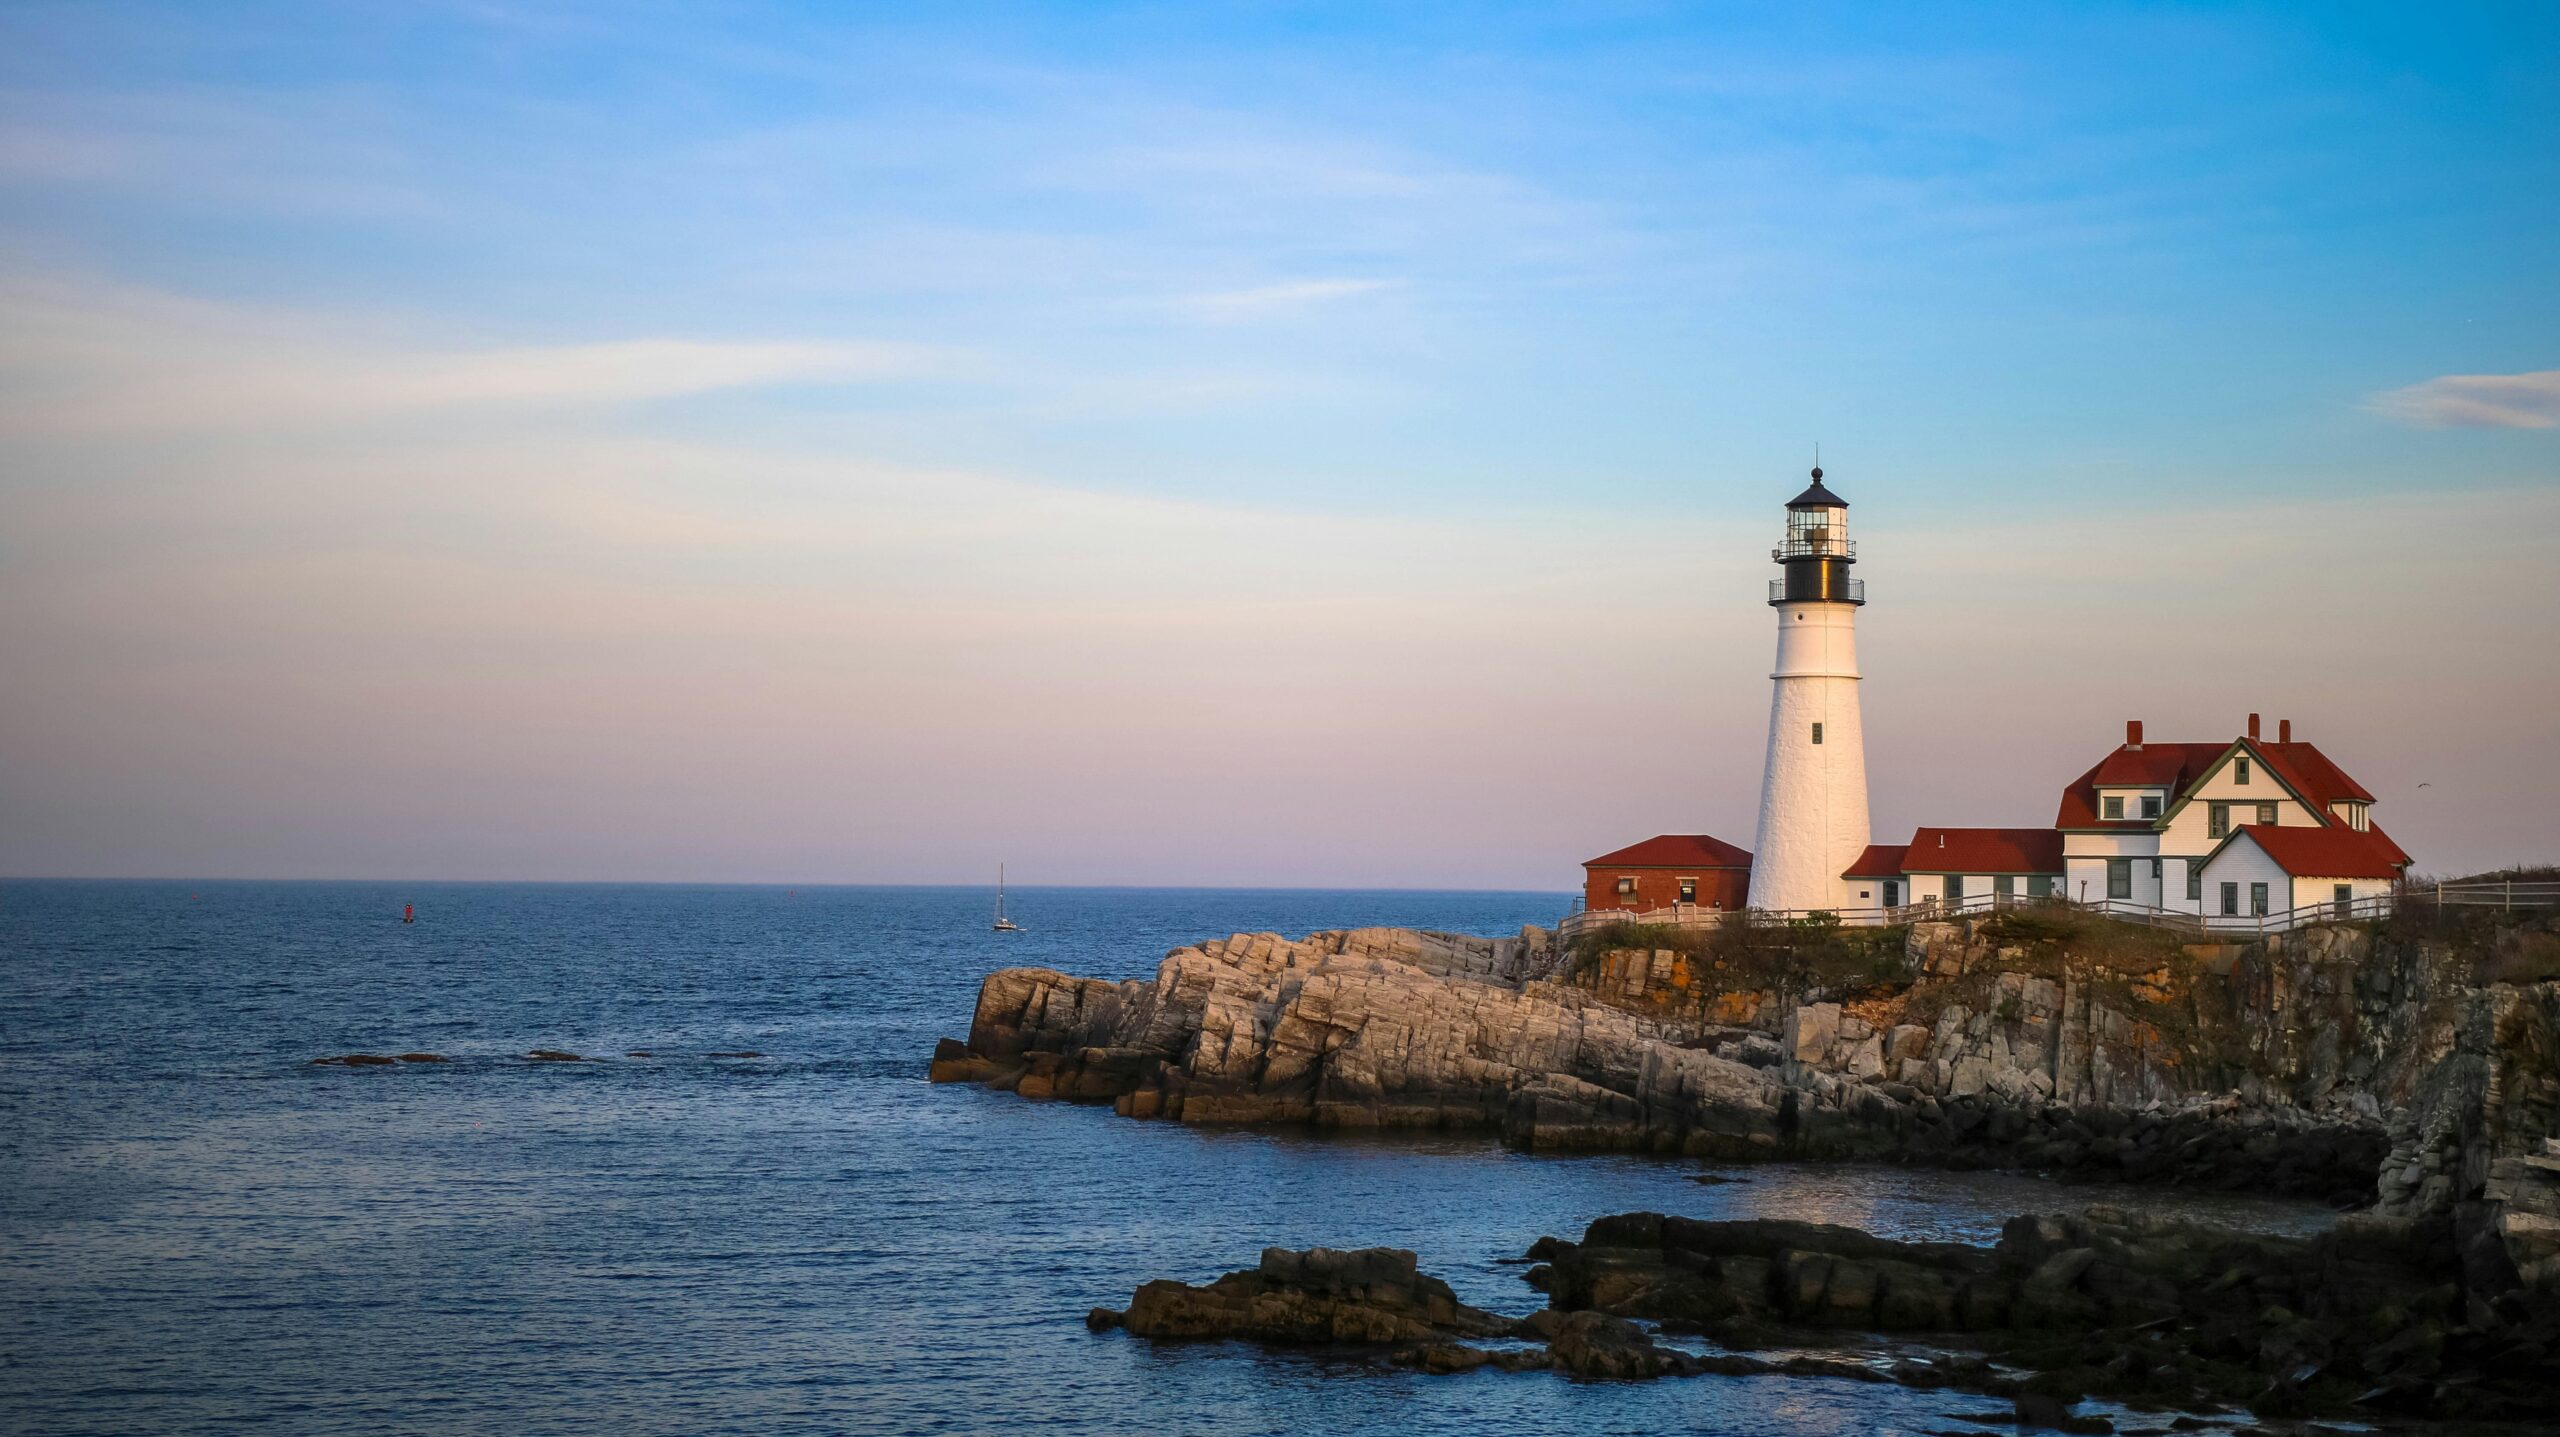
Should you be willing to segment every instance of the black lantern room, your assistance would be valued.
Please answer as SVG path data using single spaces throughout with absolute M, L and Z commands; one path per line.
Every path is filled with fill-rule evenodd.
M 1772 552 L 1782 569 L 1784 578 L 1771 582 L 1769 602 L 1774 606 L 1796 601 L 1864 604 L 1863 583 L 1848 574 L 1855 561 L 1855 543 L 1846 536 L 1846 502 L 1823 486 L 1823 470 L 1817 466 L 1811 472 L 1812 484 L 1787 504 L 1787 530 L 1784 543 Z

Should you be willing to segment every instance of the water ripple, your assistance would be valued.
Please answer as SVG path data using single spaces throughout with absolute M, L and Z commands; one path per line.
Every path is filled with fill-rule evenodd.
M 1080 1315 L 1159 1275 L 1201 1279 L 1250 1261 L 1264 1244 L 1407 1245 L 1472 1302 L 1522 1312 L 1536 1302 L 1505 1257 L 1611 1211 L 1814 1216 L 1911 1236 L 1986 1242 L 2007 1213 L 2090 1200 L 2019 1177 L 1856 1168 L 1758 1169 L 1744 1185 L 1700 1187 L 1685 1166 L 1624 1157 L 1536 1157 L 1463 1136 L 1392 1141 L 1184 1129 L 920 1081 L 932 1039 L 964 1029 L 980 976 L 1010 962 L 1143 977 L 1170 947 L 1213 933 L 1394 924 L 1501 933 L 1562 908 L 1550 895 L 1022 891 L 1023 935 L 988 933 L 980 894 L 958 890 L 0 883 L 0 1388 L 0 1428 L 42 1433 L 483 1431 L 567 1433 L 1394 1432 L 1413 1437 L 1514 1430 L 1835 1434 L 1943 1430 L 1948 1398 L 1858 1383 L 1759 1378 L 1587 1387 L 1542 1376 L 1430 1378 L 1336 1355 L 1151 1344 L 1083 1330 Z M 2318 1221 L 2312 1209 L 2226 1198 L 2179 1205 L 2280 1228 Z M 311 1066 L 315 1056 L 419 1051 L 454 1061 L 374 1070 Z M 538 1047 L 593 1055 L 592 1063 L 526 1063 Z

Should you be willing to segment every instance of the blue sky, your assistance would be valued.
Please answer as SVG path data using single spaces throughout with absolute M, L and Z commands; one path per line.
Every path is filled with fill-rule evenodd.
M 0 23 L 0 639 L 30 683 L 0 701 L 0 870 L 899 879 L 968 877 L 999 853 L 1058 881 L 1554 883 L 1584 854 L 1667 827 L 1747 839 L 1766 669 L 1753 554 L 1818 442 L 1867 539 L 1876 823 L 2036 821 L 2132 709 L 2225 733 L 2252 707 L 2339 730 L 2350 770 L 2414 783 L 2459 724 L 2464 801 L 2409 820 L 2422 861 L 2501 862 L 2550 834 L 2554 584 L 2530 539 L 2560 515 L 2560 14 L 2547 6 L 864 7 L 425 5 L 7 5 Z M 1171 814 L 1260 812 L 1253 834 L 1206 846 Z M 2443 626 L 2502 656 L 2485 674 L 2449 653 Z M 384 801 L 403 773 L 438 796 Z

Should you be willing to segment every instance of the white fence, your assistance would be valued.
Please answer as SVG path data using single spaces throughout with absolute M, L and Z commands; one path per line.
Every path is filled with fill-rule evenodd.
M 2560 907 L 2560 882 L 2491 881 L 2428 885 L 2351 900 L 2333 900 L 2275 912 L 2224 915 L 2157 908 L 2114 899 L 2075 902 L 2058 896 L 2031 898 L 1986 893 L 1949 903 L 1934 899 L 1890 908 L 1827 910 L 1746 910 L 1750 922 L 1837 923 L 1844 926 L 1881 926 L 1982 915 L 2002 911 L 2064 908 L 2191 934 L 2201 941 L 2279 933 L 2318 923 L 2366 921 L 2385 917 L 2404 904 L 2522 909 Z M 1685 929 L 1707 929 L 1740 915 L 1735 911 L 1680 905 L 1656 910 L 1599 909 L 1574 911 L 1558 924 L 1559 937 L 1566 939 L 1618 922 Z
M 2404 891 L 2407 901 L 2447 906 L 2495 907 L 2509 910 L 2560 907 L 2560 881 L 2540 880 L 2488 880 L 2413 886 Z
M 1713 928 L 1732 916 L 1734 911 L 1694 904 L 1679 904 L 1667 908 L 1639 910 L 1617 908 L 1583 909 L 1578 907 L 1558 923 L 1557 932 L 1560 939 L 1569 941 L 1584 932 L 1621 922 L 1685 930 L 1700 930 Z

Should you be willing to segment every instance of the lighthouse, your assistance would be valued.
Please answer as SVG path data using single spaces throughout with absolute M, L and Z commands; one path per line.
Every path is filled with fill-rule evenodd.
M 1843 904 L 1844 872 L 1855 865 L 1870 841 L 1854 620 L 1864 602 L 1863 583 L 1850 576 L 1856 549 L 1846 532 L 1847 502 L 1826 488 L 1818 465 L 1809 488 L 1787 503 L 1785 539 L 1772 553 L 1783 574 L 1769 584 L 1769 603 L 1778 615 L 1778 640 L 1764 782 L 1748 895 L 1750 907 L 1767 910 L 1838 910 Z

